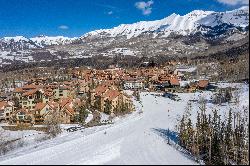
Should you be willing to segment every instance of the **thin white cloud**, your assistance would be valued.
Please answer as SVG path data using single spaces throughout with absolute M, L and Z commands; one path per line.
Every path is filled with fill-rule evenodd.
M 62 30 L 66 30 L 70 28 L 69 27 L 65 25 L 60 25 L 58 28 Z
M 95 5 L 106 8 L 115 10 L 116 9 L 120 9 L 117 7 L 112 5 L 104 4 L 95 4 Z
M 228 5 L 233 5 L 231 6 L 236 5 L 248 5 L 249 4 L 249 0 L 217 0 L 218 2 Z
M 152 12 L 152 6 L 154 2 L 155 1 L 151 0 L 147 2 L 142 1 L 138 2 L 135 3 L 135 7 L 140 10 L 141 10 L 143 15 L 150 15 Z
M 113 11 L 110 11 L 106 14 L 111 15 L 113 14 Z

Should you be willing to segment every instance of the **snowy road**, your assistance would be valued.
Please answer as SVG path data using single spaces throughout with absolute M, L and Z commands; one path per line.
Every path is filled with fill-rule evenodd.
M 160 97 L 156 97 L 150 94 L 142 93 L 143 114 L 139 114 L 138 111 L 123 119 L 118 120 L 115 124 L 107 126 L 95 127 L 87 129 L 82 132 L 78 131 L 74 133 L 64 133 L 53 140 L 49 140 L 41 143 L 20 149 L 0 158 L 0 164 L 65 164 L 146 164 L 195 164 L 195 162 L 189 159 L 182 153 L 167 144 L 165 140 L 154 131 L 154 129 L 169 129 L 173 130 L 176 123 L 176 119 L 177 115 L 182 114 L 186 101 L 176 102 Z M 140 110 L 140 104 L 136 103 L 137 110 Z

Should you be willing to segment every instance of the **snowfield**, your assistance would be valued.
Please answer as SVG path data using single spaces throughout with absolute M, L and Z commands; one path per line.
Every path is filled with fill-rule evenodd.
M 178 94 L 182 101 L 175 101 L 159 96 L 155 95 L 156 93 L 141 92 L 141 103 L 134 100 L 136 111 L 131 114 L 116 119 L 114 124 L 89 128 L 71 133 L 64 132 L 55 138 L 53 139 L 33 144 L 13 151 L 4 156 L 0 157 L 0 165 L 5 164 L 23 164 L 27 165 L 32 164 L 74 164 L 78 165 L 83 164 L 165 164 L 186 164 L 184 165 L 199 164 L 194 162 L 191 157 L 186 154 L 167 144 L 167 140 L 161 135 L 168 129 L 175 132 L 175 127 L 177 123 L 177 119 L 182 115 L 188 101 L 198 99 L 202 96 L 209 98 L 211 97 L 211 92 L 207 92 L 190 94 Z M 239 106 L 248 106 L 249 96 L 248 94 L 249 90 L 249 85 L 243 85 L 241 89 L 243 98 L 241 98 L 243 103 Z M 222 110 L 226 111 L 230 104 L 221 105 Z M 196 103 L 192 104 L 196 108 Z M 212 109 L 211 104 L 208 109 Z M 138 113 L 142 111 L 144 113 Z
M 202 26 L 214 27 L 223 24 L 221 23 L 226 23 L 226 24 L 244 28 L 249 25 L 249 6 L 243 6 L 243 7 L 231 11 L 221 12 L 207 11 L 199 10 L 195 10 L 187 14 L 182 16 L 178 14 L 173 13 L 173 14 L 163 19 L 154 21 L 141 21 L 136 23 L 130 24 L 122 24 L 118 26 L 111 29 L 103 29 L 92 31 L 82 36 L 82 38 L 92 36 L 98 36 L 100 37 L 105 36 L 114 37 L 121 36 L 125 36 L 129 39 L 140 35 L 149 32 L 153 32 L 154 37 L 158 36 L 158 32 L 162 32 L 164 33 L 163 37 L 168 37 L 172 32 L 176 32 L 178 34 L 186 36 L 195 32 L 200 31 L 199 27 Z
M 4 132 L 3 136 L 9 141 L 17 139 L 21 139 L 20 138 L 24 141 L 25 144 L 30 144 L 43 137 L 45 133 L 33 130 L 19 131 L 8 131 L 8 130 Z M 4 131 L 3 130 L 0 126 L 0 132 Z

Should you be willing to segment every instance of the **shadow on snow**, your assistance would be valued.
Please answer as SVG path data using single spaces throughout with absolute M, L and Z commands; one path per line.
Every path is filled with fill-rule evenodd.
M 169 141 L 169 145 L 173 147 L 180 152 L 186 157 L 196 162 L 200 163 L 202 161 L 197 161 L 197 159 L 188 151 L 179 145 L 179 137 L 177 132 L 166 129 L 156 128 L 152 128 L 153 132 L 163 138 L 168 144 Z

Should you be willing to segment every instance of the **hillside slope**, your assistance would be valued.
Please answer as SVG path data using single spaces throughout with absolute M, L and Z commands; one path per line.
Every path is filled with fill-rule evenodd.
M 155 101 L 148 106 L 148 100 L 154 100 L 154 96 L 148 95 L 143 97 L 142 105 L 145 105 L 144 114 L 140 115 L 136 112 L 122 120 L 118 120 L 114 125 L 108 126 L 96 127 L 83 130 L 83 134 L 79 131 L 74 133 L 65 133 L 58 137 L 52 140 L 43 142 L 43 143 L 29 147 L 23 149 L 4 157 L 4 161 L 0 162 L 0 164 L 196 164 L 192 160 L 188 159 L 185 155 L 167 144 L 165 140 L 153 130 L 160 128 L 165 129 L 169 127 L 174 129 L 174 122 L 177 114 L 180 113 L 181 109 L 171 113 L 171 116 L 168 116 L 167 109 L 163 109 L 166 105 L 166 99 L 158 99 L 158 102 Z M 140 110 L 140 104 L 137 102 L 137 109 Z
M 205 91 L 202 93 L 188 93 L 178 94 L 182 101 L 175 101 L 159 96 L 155 96 L 155 93 L 149 93 L 145 92 L 141 93 L 142 106 L 139 102 L 134 101 L 136 106 L 136 112 L 120 119 L 116 119 L 113 125 L 95 127 L 85 129 L 72 133 L 65 132 L 54 139 L 45 141 L 31 146 L 24 147 L 5 156 L 0 157 L 0 165 L 5 164 L 78 164 L 76 165 L 88 164 L 173 164 L 191 165 L 198 164 L 191 159 L 192 157 L 167 144 L 167 139 L 166 134 L 168 129 L 171 131 L 176 131 L 177 120 L 181 118 L 183 114 L 188 101 L 191 100 L 199 100 L 202 96 L 209 100 L 214 93 L 210 91 Z M 225 103 L 222 105 L 215 105 L 209 102 L 207 104 L 207 113 L 212 113 L 212 110 L 216 109 L 220 110 L 219 113 L 222 117 L 227 117 L 228 111 L 231 107 L 233 112 L 241 111 L 245 108 L 249 107 L 249 84 L 229 84 L 225 83 L 217 85 L 220 87 L 240 87 L 240 101 L 239 105 L 232 103 Z M 191 113 L 191 117 L 192 121 L 196 122 L 196 115 L 199 105 L 195 101 L 192 105 L 193 109 Z M 139 114 L 140 110 L 144 110 L 142 114 Z M 174 141 L 175 135 L 171 139 Z

